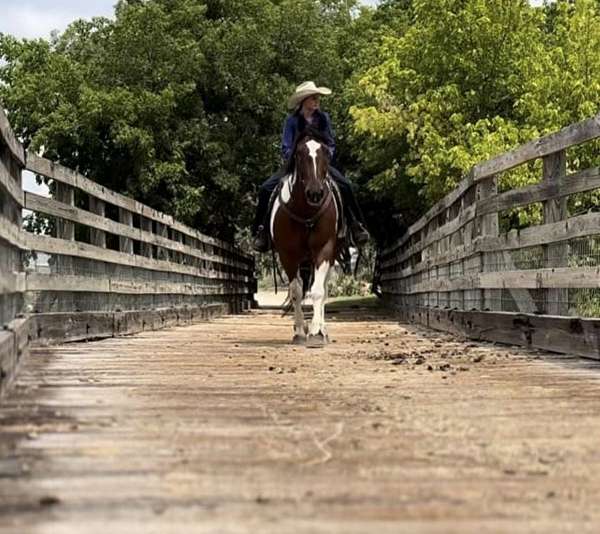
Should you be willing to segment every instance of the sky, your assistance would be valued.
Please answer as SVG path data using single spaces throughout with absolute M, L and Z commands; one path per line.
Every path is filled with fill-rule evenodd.
M 112 16 L 115 0 L 0 0 L 0 33 L 7 33 L 19 37 L 30 38 L 43 37 L 48 38 L 52 30 L 64 30 L 70 22 L 79 18 L 90 18 L 94 16 Z M 376 5 L 377 0 L 362 0 L 365 5 Z M 543 0 L 530 0 L 533 5 L 540 5 Z

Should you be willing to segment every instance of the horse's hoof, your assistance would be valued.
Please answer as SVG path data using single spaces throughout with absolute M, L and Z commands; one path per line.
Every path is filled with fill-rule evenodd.
M 297 345 L 304 345 L 306 342 L 306 336 L 302 336 L 297 334 L 293 336 L 292 344 Z
M 328 338 L 321 333 L 313 335 L 309 335 L 307 338 L 306 345 L 307 348 L 321 348 L 325 346 L 328 342 Z

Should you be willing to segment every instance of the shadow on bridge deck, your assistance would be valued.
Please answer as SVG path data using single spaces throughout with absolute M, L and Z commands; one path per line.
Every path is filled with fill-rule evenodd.
M 555 532 L 568 527 L 578 532 L 592 531 L 600 518 L 600 458 L 596 452 L 600 436 L 600 381 L 596 363 L 559 357 L 548 359 L 537 353 L 470 342 L 399 323 L 380 309 L 334 305 L 329 323 L 333 344 L 316 351 L 290 345 L 291 321 L 270 310 L 225 317 L 207 323 L 94 342 L 35 349 L 25 363 L 12 393 L 0 406 L 0 532 L 13 534 L 46 533 L 54 534 L 223 532 L 227 533 L 502 532 Z

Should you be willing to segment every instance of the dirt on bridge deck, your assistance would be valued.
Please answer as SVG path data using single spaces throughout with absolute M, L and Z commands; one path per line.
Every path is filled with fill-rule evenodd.
M 11 396 L 0 405 L 0 530 L 3 534 L 304 533 L 599 532 L 600 513 L 600 367 L 596 363 L 464 341 L 397 322 L 384 312 L 373 309 L 349 309 L 331 314 L 329 325 L 333 343 L 321 351 L 291 346 L 291 320 L 266 311 L 222 318 L 209 323 L 115 339 L 35 350 L 26 363 Z

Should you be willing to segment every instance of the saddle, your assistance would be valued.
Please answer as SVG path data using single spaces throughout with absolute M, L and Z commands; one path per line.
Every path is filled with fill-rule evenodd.
M 338 240 L 345 240 L 348 233 L 348 228 L 346 219 L 344 214 L 344 210 L 341 193 L 335 181 L 329 177 L 328 180 L 328 184 L 333 194 L 334 201 L 336 205 L 337 213 L 339 214 L 338 219 L 337 236 Z M 269 201 L 267 212 L 267 221 L 271 219 L 273 207 L 276 200 L 279 196 L 285 180 L 281 179 L 277 186 L 271 194 Z M 270 232 L 269 234 L 269 240 L 270 238 Z
M 332 192 L 334 201 L 336 205 L 338 216 L 337 238 L 338 240 L 338 251 L 336 259 L 342 268 L 344 273 L 349 274 L 352 272 L 351 265 L 351 257 L 350 247 L 356 246 L 349 231 L 348 224 L 345 214 L 341 193 L 337 184 L 331 177 L 328 177 L 328 184 Z M 281 179 L 272 193 L 270 197 L 267 213 L 267 221 L 271 219 L 273 207 L 276 200 L 279 196 L 285 180 Z M 270 232 L 268 234 L 269 243 L 271 239 Z M 268 244 L 272 249 L 272 243 Z

